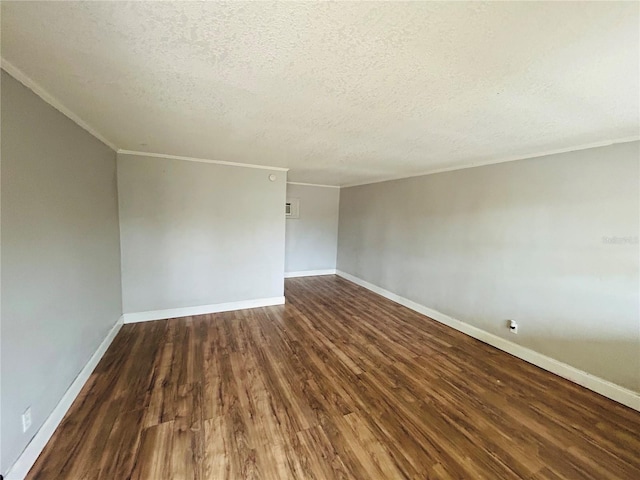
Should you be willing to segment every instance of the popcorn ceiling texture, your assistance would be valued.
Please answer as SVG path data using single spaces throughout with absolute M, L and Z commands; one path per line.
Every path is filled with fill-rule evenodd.
M 290 168 L 289 181 L 344 185 L 535 153 L 639 135 L 639 3 L 506 2 L 502 3 L 348 3 L 88 2 L 2 2 L 2 56 L 119 148 Z

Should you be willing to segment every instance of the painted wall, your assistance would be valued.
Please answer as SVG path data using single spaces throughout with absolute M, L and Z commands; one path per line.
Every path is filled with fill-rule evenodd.
M 123 302 L 124 313 L 132 313 L 233 302 L 282 296 L 284 289 L 284 257 L 286 172 L 177 160 L 127 155 L 118 155 L 118 183 L 121 230 Z M 269 174 L 276 174 L 276 182 L 268 181 Z
M 300 272 L 314 270 L 336 269 L 338 224 L 340 189 L 323 187 L 287 184 L 287 198 L 297 198 L 299 202 L 299 219 L 286 219 L 286 239 L 285 272 Z
M 640 391 L 639 245 L 640 143 L 636 142 L 344 189 L 340 201 L 338 269 L 346 272 L 416 302 L 632 390 Z M 519 335 L 508 334 L 506 319 L 515 319 L 519 324 Z
M 2 174 L 1 179 L 1 287 L 2 303 L 1 345 L 2 473 L 7 471 L 37 431 L 121 315 L 120 259 L 115 152 L 46 103 L 3 71 L 1 85 Z M 22 432 L 21 415 L 30 405 L 32 409 L 32 426 L 26 433 Z

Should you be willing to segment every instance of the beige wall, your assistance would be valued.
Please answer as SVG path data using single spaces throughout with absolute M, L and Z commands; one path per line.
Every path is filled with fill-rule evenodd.
M 283 296 L 286 172 L 140 156 L 118 155 L 118 183 L 121 231 L 123 303 L 125 314 L 276 297 Z M 269 174 L 276 174 L 276 182 L 269 181 Z
M 2 153 L 1 199 L 1 292 L 2 298 L 1 353 L 2 473 L 6 472 L 32 438 L 121 315 L 120 261 L 115 152 L 46 103 L 3 71 L 1 87 L 2 116 L 1 121 Z M 30 405 L 32 409 L 33 424 L 26 434 L 22 432 L 21 415 Z
M 627 388 L 640 392 L 639 245 L 639 142 L 635 142 L 513 162 L 343 189 L 340 202 L 338 269 L 431 308 Z M 515 319 L 519 324 L 519 335 L 508 334 L 505 319 Z M 622 239 L 610 244 L 610 236 Z
M 303 185 L 287 184 L 287 198 L 297 198 L 299 202 L 299 218 L 286 220 L 286 239 L 285 272 L 299 272 L 315 270 L 330 270 L 336 268 L 338 223 L 340 189 Z

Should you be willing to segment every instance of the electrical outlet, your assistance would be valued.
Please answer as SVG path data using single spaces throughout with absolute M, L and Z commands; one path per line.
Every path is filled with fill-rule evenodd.
M 509 330 L 510 328 L 510 333 L 517 334 L 518 332 L 518 324 L 513 320 L 509 320 L 508 324 Z
M 32 423 L 31 411 L 31 407 L 28 407 L 26 411 L 22 414 L 22 424 L 23 432 L 25 432 L 31 427 Z

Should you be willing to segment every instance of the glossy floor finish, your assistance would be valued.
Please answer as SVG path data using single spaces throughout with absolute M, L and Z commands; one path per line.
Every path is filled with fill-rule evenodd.
M 518 479 L 640 479 L 640 414 L 453 330 L 335 276 L 288 279 L 286 285 L 287 305 L 124 326 L 30 473 L 30 479 L 321 479 Z

